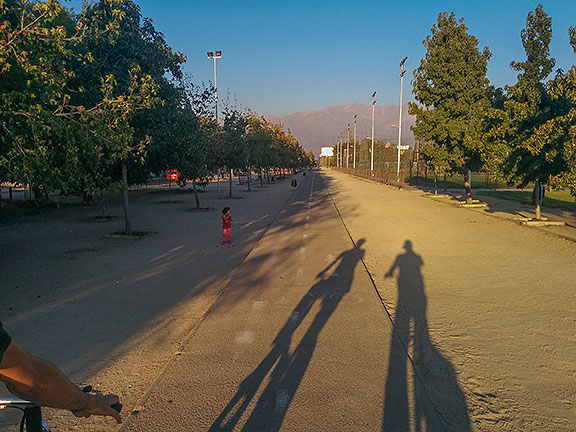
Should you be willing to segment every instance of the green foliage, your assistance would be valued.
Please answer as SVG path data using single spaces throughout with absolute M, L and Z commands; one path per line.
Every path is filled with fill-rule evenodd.
M 479 52 L 477 39 L 468 33 L 462 19 L 457 20 L 454 13 L 439 13 L 437 23 L 431 28 L 431 34 L 422 42 L 427 50 L 426 56 L 414 72 L 413 91 L 418 103 L 410 103 L 409 113 L 417 116 L 413 130 L 415 138 L 427 142 L 422 150 L 430 164 L 441 173 L 464 173 L 469 169 L 476 170 L 481 164 L 481 157 L 484 147 L 482 138 L 483 120 L 490 105 L 489 96 L 489 84 L 486 77 L 487 63 L 491 55 L 487 46 Z
M 121 166 L 129 167 L 128 183 L 145 182 L 150 172 L 159 173 L 167 169 L 178 169 L 180 186 L 191 180 L 198 185 L 209 180 L 215 168 L 223 166 L 246 169 L 268 166 L 302 166 L 306 160 L 306 154 L 291 135 L 278 126 L 255 120 L 257 116 L 232 109 L 226 112 L 223 126 L 217 126 L 212 118 L 212 89 L 195 86 L 184 79 L 181 66 L 186 56 L 172 50 L 150 20 L 141 16 L 140 7 L 131 0 L 101 0 L 85 4 L 80 15 L 74 15 L 57 0 L 0 0 L 0 163 L 0 180 L 31 185 L 37 199 L 47 198 L 49 192 L 78 193 L 88 198 L 105 189 L 116 191 L 126 190 L 127 184 L 121 179 Z
M 566 108 L 559 112 L 543 124 L 536 128 L 526 143 L 526 147 L 540 162 L 546 169 L 545 173 L 549 176 L 549 187 L 554 188 L 568 188 L 572 195 L 576 197 L 576 66 L 572 66 L 568 73 L 556 77 L 550 84 L 550 95 L 553 101 Z M 575 27 L 571 27 L 569 33 L 571 44 L 576 53 Z
M 81 172 L 78 163 L 84 151 L 82 147 L 87 125 L 78 118 L 86 111 L 83 106 L 76 107 L 70 106 L 71 90 L 70 85 L 76 74 L 75 66 L 89 59 L 80 48 L 85 35 L 82 24 L 77 22 L 75 17 L 57 1 L 52 0 L 44 2 L 11 0 L 3 2 L 0 8 L 4 19 L 0 25 L 0 76 L 2 84 L 0 91 L 1 115 L 0 143 L 0 179 L 30 184 L 38 199 L 54 190 L 68 191 L 71 185 L 82 183 L 77 175 Z M 104 31 L 113 32 L 121 16 L 116 16 Z M 111 9 L 119 1 L 107 0 L 106 5 Z
M 487 140 L 493 149 L 497 149 L 500 175 L 511 184 L 523 187 L 530 182 L 538 180 L 544 181 L 560 168 L 551 151 L 554 152 L 547 142 L 533 136 L 534 132 L 546 124 L 555 111 L 563 110 L 561 104 L 554 103 L 544 82 L 553 69 L 555 60 L 549 56 L 549 45 L 552 37 L 551 20 L 544 12 L 542 6 L 538 5 L 536 9 L 528 14 L 525 29 L 520 33 L 527 59 L 523 62 L 512 62 L 511 67 L 519 72 L 516 84 L 507 87 L 508 99 L 503 103 L 503 107 L 494 107 L 491 113 L 492 124 L 487 134 Z
M 4 1 L 0 8 L 2 19 L 0 23 L 0 78 L 2 82 L 0 94 L 0 179 L 31 184 L 36 193 L 44 196 L 48 189 L 59 184 L 73 163 L 74 155 L 66 142 L 53 145 L 54 139 L 60 135 L 67 136 L 71 134 L 70 128 L 54 115 L 66 101 L 65 88 L 66 82 L 73 73 L 68 67 L 68 62 L 72 55 L 72 47 L 78 37 L 73 18 L 57 1 L 40 2 Z

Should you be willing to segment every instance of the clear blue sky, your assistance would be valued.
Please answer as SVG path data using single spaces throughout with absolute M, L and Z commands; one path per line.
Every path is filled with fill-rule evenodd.
M 510 60 L 523 61 L 525 57 L 520 37 L 528 13 L 541 2 L 546 13 L 552 18 L 553 34 L 551 53 L 557 60 L 556 66 L 568 70 L 576 58 L 568 42 L 568 27 L 576 24 L 576 0 L 481 0 L 427 1 L 403 0 L 346 1 L 204 0 L 135 0 L 141 7 L 142 14 L 153 19 L 156 29 L 164 34 L 169 45 L 187 55 L 188 60 L 184 68 L 195 83 L 213 81 L 213 62 L 207 58 L 206 51 L 222 50 L 224 56 L 216 62 L 219 94 L 222 99 L 228 93 L 243 106 L 262 114 L 280 115 L 357 102 L 370 105 L 372 92 L 377 91 L 377 105 L 397 105 L 399 101 L 399 61 L 408 55 L 404 85 L 404 101 L 413 100 L 410 83 L 413 71 L 425 54 L 422 42 L 429 33 L 439 12 L 454 11 L 458 18 L 463 17 L 469 32 L 478 38 L 480 49 L 488 45 L 493 55 L 488 68 L 488 77 L 493 85 L 502 86 L 515 83 L 516 73 L 509 68 Z

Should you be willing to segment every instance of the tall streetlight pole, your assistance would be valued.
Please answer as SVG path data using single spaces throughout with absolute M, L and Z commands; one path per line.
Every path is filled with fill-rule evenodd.
M 341 134 L 338 135 L 337 154 L 337 167 L 341 167 Z
M 343 168 L 343 161 L 344 163 L 343 154 L 343 146 L 345 138 L 345 136 L 344 132 L 341 132 L 340 137 L 341 135 L 340 142 L 340 168 Z
M 346 154 L 347 158 L 346 163 L 346 168 L 349 168 L 349 156 L 350 132 L 350 124 L 348 124 L 347 127 L 347 150 Z
M 374 134 L 375 126 L 374 122 L 375 118 L 375 98 L 376 90 L 372 95 L 372 134 L 371 155 L 371 171 L 373 171 L 374 167 Z
M 355 170 L 356 166 L 356 137 L 357 127 L 357 123 L 356 118 L 357 120 L 357 114 L 355 114 L 354 117 L 354 138 L 353 136 L 354 141 L 353 162 L 353 167 Z
M 405 73 L 404 64 L 408 57 L 405 57 L 400 63 L 401 72 L 400 73 L 401 80 L 400 93 L 400 100 L 399 117 L 398 130 L 399 128 L 398 143 L 397 166 L 397 185 L 399 188 L 400 182 L 400 163 L 401 147 L 402 125 L 402 114 L 403 92 L 403 77 Z
M 216 60 L 222 57 L 222 51 L 218 50 L 219 51 L 211 52 L 207 52 L 207 55 L 209 59 L 213 59 L 214 65 L 214 83 L 215 103 L 215 113 L 216 125 L 218 125 L 218 102 L 217 83 L 216 64 Z
M 214 82 L 215 104 L 215 119 L 216 131 L 218 128 L 218 102 L 217 85 L 216 62 L 217 59 L 222 57 L 222 51 L 219 50 L 214 52 L 207 52 L 208 59 L 213 59 L 214 67 Z M 221 168 L 218 168 L 217 181 L 217 192 L 220 192 L 220 178 Z

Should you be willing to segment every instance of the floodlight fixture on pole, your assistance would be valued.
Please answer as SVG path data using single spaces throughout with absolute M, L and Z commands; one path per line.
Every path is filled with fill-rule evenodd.
M 357 123 L 357 114 L 355 114 L 354 117 L 354 138 L 353 136 L 354 142 L 353 161 L 353 167 L 355 170 L 356 166 L 356 141 Z
M 399 188 L 400 182 L 400 163 L 401 147 L 402 125 L 402 114 L 403 92 L 403 77 L 405 73 L 404 64 L 408 57 L 404 57 L 404 59 L 400 62 L 400 66 L 401 70 L 400 73 L 401 82 L 400 89 L 400 99 L 399 116 L 398 131 L 399 129 L 398 140 L 397 163 L 397 185 Z
M 213 59 L 214 63 L 214 82 L 215 104 L 215 115 L 216 125 L 218 125 L 218 101 L 217 84 L 216 61 L 218 59 L 222 57 L 222 51 L 218 49 L 215 53 L 211 51 L 207 52 L 207 55 L 209 59 Z
M 371 142 L 372 140 L 371 149 L 371 171 L 375 170 L 374 169 L 374 145 L 375 117 L 375 105 L 376 101 L 375 99 L 376 91 L 374 91 L 372 95 L 372 137 Z

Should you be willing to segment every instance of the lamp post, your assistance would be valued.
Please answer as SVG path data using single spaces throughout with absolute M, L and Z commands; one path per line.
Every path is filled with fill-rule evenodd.
M 216 126 L 218 123 L 218 102 L 217 83 L 216 64 L 216 60 L 222 57 L 222 51 L 218 50 L 219 51 L 211 52 L 212 51 L 206 53 L 209 59 L 213 59 L 214 63 L 214 83 L 215 103 L 215 112 Z
M 338 169 L 341 165 L 340 162 L 340 158 L 341 140 L 341 136 L 339 133 L 338 137 L 337 146 L 337 167 Z
M 376 90 L 372 95 L 372 131 L 371 142 L 372 140 L 371 149 L 371 171 L 373 171 L 374 167 L 374 138 L 375 122 L 374 124 L 375 118 L 375 98 Z
M 350 124 L 348 124 L 347 127 L 347 147 L 346 158 L 347 156 L 346 163 L 346 168 L 349 168 L 349 156 L 350 132 Z
M 353 160 L 353 169 L 357 168 L 356 167 L 356 137 L 357 127 L 357 123 L 356 118 L 357 120 L 357 114 L 355 114 L 354 117 L 354 138 L 353 136 L 354 141 Z
M 343 168 L 344 158 L 343 154 L 344 152 L 343 146 L 345 138 L 345 136 L 344 132 L 341 132 L 340 137 L 340 168 Z
M 212 51 L 207 52 L 208 59 L 213 59 L 214 65 L 214 82 L 215 104 L 215 119 L 216 131 L 218 128 L 218 102 L 217 85 L 216 62 L 217 59 L 222 57 L 222 51 L 218 50 L 219 51 L 211 52 Z M 221 168 L 218 168 L 217 181 L 217 192 L 220 192 L 220 178 Z
M 397 166 L 397 185 L 399 188 L 400 182 L 400 155 L 401 147 L 402 125 L 402 105 L 403 99 L 402 101 L 403 91 L 403 77 L 405 73 L 404 64 L 408 57 L 405 57 L 400 63 L 400 69 L 401 67 L 400 76 L 401 77 L 400 96 L 399 121 L 398 126 L 399 131 L 398 138 L 398 143 Z

